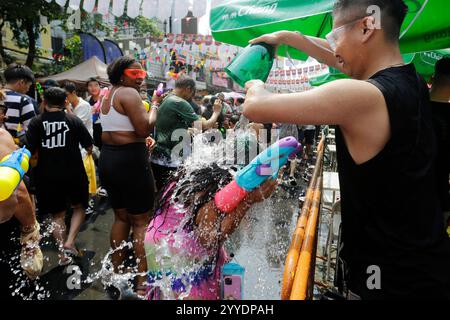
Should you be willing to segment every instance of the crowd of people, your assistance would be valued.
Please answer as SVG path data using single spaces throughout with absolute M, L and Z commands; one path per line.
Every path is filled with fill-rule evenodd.
M 116 273 L 128 272 L 124 265 L 125 256 L 123 250 L 117 249 L 125 242 L 132 239 L 138 274 L 134 288 L 139 295 L 147 293 L 147 261 L 143 243 L 146 230 L 155 212 L 160 211 L 167 200 L 167 194 L 176 189 L 173 179 L 184 175 L 183 151 L 174 156 L 175 148 L 180 141 L 172 136 L 180 129 L 190 135 L 216 130 L 225 139 L 227 130 L 248 129 L 259 139 L 267 136 L 261 129 L 278 129 L 281 138 L 290 134 L 284 133 L 280 124 L 264 125 L 250 122 L 242 115 L 244 98 L 226 99 L 223 93 L 201 97 L 197 95 L 195 81 L 187 76 L 180 77 L 176 82 L 173 89 L 149 95 L 145 86 L 146 73 L 138 62 L 128 57 L 121 57 L 110 64 L 107 70 L 111 86 L 103 89 L 97 79 L 89 79 L 85 85 L 88 96 L 84 99 L 81 87 L 70 81 L 59 82 L 46 80 L 38 100 L 33 99 L 28 94 L 35 79 L 32 71 L 25 66 L 17 64 L 10 65 L 5 72 L 6 84 L 2 90 L 0 114 L 2 138 L 9 147 L 3 151 L 2 155 L 13 152 L 15 148 L 25 146 L 32 154 L 31 167 L 19 189 L 11 198 L 29 196 L 29 218 L 23 223 L 16 217 L 1 225 L 2 234 L 28 228 L 34 232 L 32 239 L 34 249 L 28 253 L 36 269 L 42 268 L 42 254 L 39 246 L 38 217 L 50 216 L 51 233 L 58 246 L 59 265 L 64 266 L 72 263 L 84 253 L 75 243 L 87 215 L 94 213 L 93 196 L 107 196 L 114 213 L 114 221 L 111 228 L 110 243 L 113 250 L 112 261 Z M 227 235 L 238 226 L 229 219 L 239 221 L 248 208 L 248 204 L 264 200 L 258 192 L 249 197 L 236 214 L 230 216 L 226 221 Z M 209 193 L 204 195 L 202 202 L 206 206 L 218 189 L 217 183 L 223 170 L 215 167 L 212 173 L 210 168 L 199 175 L 214 184 Z M 99 187 L 94 194 L 88 190 L 92 177 L 88 177 L 84 163 L 85 157 L 94 157 L 97 170 L 96 183 Z M 16 254 L 19 246 L 13 246 L 10 240 L 1 244 L 6 257 Z M 12 267 L 5 261 L 1 261 L 10 281 L 15 282 L 17 277 Z M 2 215 L 15 212 L 14 206 L 2 203 Z M 198 183 L 188 187 L 197 193 L 202 191 L 199 187 L 208 188 L 207 184 Z M 266 198 L 272 192 L 275 186 L 273 182 L 262 189 Z M 296 139 L 302 131 L 295 125 L 290 127 Z M 2 297 L 11 297 L 9 286 L 2 288 Z M 195 215 L 204 210 L 197 205 L 190 214 Z M 311 138 L 305 139 L 306 145 L 314 143 Z M 32 280 L 40 273 L 34 270 Z M 203 222 L 198 228 L 207 228 Z M 295 180 L 291 169 L 291 182 Z M 190 190 L 189 197 L 195 196 Z
M 404 1 L 370 0 L 380 7 L 385 18 L 382 29 L 372 29 L 374 17 L 365 13 L 368 2 L 339 0 L 334 7 L 334 30 L 328 40 L 312 39 L 295 32 L 281 31 L 254 39 L 251 43 L 264 42 L 277 46 L 287 44 L 349 75 L 354 79 L 336 81 L 304 93 L 276 94 L 267 91 L 261 81 L 248 81 L 246 98 L 226 99 L 224 93 L 203 97 L 197 96 L 195 80 L 182 75 L 170 86 L 173 90 L 149 95 L 143 88 L 147 74 L 139 62 L 129 57 L 118 58 L 108 66 L 109 88 L 101 88 L 99 80 L 91 79 L 85 84 L 90 97 L 83 99 L 76 84 L 47 82 L 39 103 L 27 95 L 35 79 L 31 69 L 19 64 L 10 65 L 4 72 L 6 83 L 0 98 L 0 159 L 24 145 L 31 153 L 31 169 L 14 194 L 0 204 L 0 271 L 4 280 L 0 283 L 1 298 L 11 298 L 11 288 L 21 277 L 36 278 L 42 270 L 43 258 L 39 245 L 41 227 L 35 216 L 47 214 L 51 217 L 53 236 L 59 248 L 59 265 L 68 265 L 82 253 L 75 243 L 90 204 L 89 179 L 83 162 L 86 157 L 95 157 L 98 175 L 99 193 L 108 196 L 114 215 L 110 236 L 114 273 L 127 273 L 124 261 L 127 257 L 121 245 L 131 239 L 138 273 L 133 288 L 138 295 L 153 299 L 164 298 L 165 294 L 154 285 L 167 270 L 161 270 L 155 255 L 157 244 L 164 240 L 169 244 L 169 252 L 188 265 L 200 262 L 201 266 L 191 274 L 192 285 L 188 299 L 219 299 L 218 283 L 220 268 L 227 259 L 222 245 L 252 205 L 270 197 L 277 185 L 277 180 L 270 180 L 247 195 L 233 212 L 225 215 L 214 208 L 214 194 L 233 179 L 229 169 L 213 164 L 190 172 L 184 163 L 186 149 L 180 143 L 191 143 L 192 135 L 216 129 L 224 138 L 228 130 L 250 129 L 264 143 L 288 136 L 295 136 L 305 144 L 305 152 L 298 155 L 299 160 L 310 160 L 319 125 L 336 125 L 336 139 L 343 213 L 341 254 L 349 299 L 412 298 L 450 298 L 450 241 L 444 231 L 444 211 L 448 212 L 449 142 L 448 136 L 450 92 L 450 59 L 445 58 L 438 62 L 430 98 L 429 90 L 412 65 L 405 64 L 399 50 L 398 37 L 406 12 Z M 175 274 L 170 287 L 175 298 L 182 296 L 186 291 L 183 275 Z M 368 286 L 368 271 L 373 265 L 381 269 L 381 286 Z M 295 186 L 296 160 L 289 165 L 288 184 Z M 20 273 L 11 268 L 11 257 L 20 254 Z M 69 209 L 71 213 L 70 227 L 67 232 L 66 217 Z M 144 248 L 147 233 L 149 250 Z

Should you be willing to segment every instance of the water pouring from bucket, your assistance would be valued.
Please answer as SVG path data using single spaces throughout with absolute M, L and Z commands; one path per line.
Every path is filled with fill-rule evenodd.
M 261 43 L 252 44 L 246 47 L 224 70 L 232 79 L 242 87 L 245 87 L 245 83 L 251 80 L 260 80 L 264 82 L 266 81 L 272 68 L 275 55 L 275 47 L 267 43 L 259 42 Z

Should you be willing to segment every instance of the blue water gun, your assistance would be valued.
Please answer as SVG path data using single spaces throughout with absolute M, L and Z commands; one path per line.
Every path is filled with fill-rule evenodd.
M 0 201 L 3 201 L 9 198 L 19 185 L 29 168 L 29 160 L 32 154 L 24 147 L 19 149 L 4 157 L 0 162 Z
M 289 159 L 295 157 L 296 153 L 301 150 L 301 144 L 293 137 L 286 137 L 278 141 L 262 152 L 245 167 L 238 171 L 233 181 L 218 192 L 215 196 L 215 206 L 221 211 L 227 213 L 232 212 L 248 193 L 257 188 L 270 178 L 276 178 L 280 169 L 284 166 Z

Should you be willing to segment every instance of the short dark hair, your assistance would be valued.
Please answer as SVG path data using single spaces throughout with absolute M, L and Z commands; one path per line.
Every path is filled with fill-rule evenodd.
M 24 65 L 13 63 L 14 64 L 10 64 L 4 72 L 5 79 L 7 83 L 10 83 L 15 82 L 19 80 L 26 80 L 30 82 L 34 82 L 34 75 L 30 68 Z
M 51 87 L 44 91 L 44 99 L 50 107 L 55 107 L 64 108 L 65 102 L 67 97 L 64 89 L 57 87 Z
M 127 56 L 123 56 L 116 59 L 108 65 L 107 69 L 107 73 L 109 78 L 110 83 L 114 85 L 118 85 L 123 74 L 125 69 L 129 68 L 131 65 L 137 62 L 135 59 Z
M 387 40 L 392 41 L 398 41 L 402 24 L 408 11 L 408 7 L 403 0 L 337 0 L 334 5 L 333 14 L 339 13 L 345 11 L 351 16 L 351 19 L 361 18 L 369 15 L 367 12 L 368 7 L 373 5 L 378 6 L 381 10 L 381 26 L 384 30 Z
M 72 93 L 76 91 L 76 86 L 73 82 L 69 81 L 65 82 L 62 88 L 69 92 L 70 93 Z
M 93 77 L 92 77 L 88 79 L 86 83 L 86 86 L 89 86 L 90 82 L 97 82 L 100 86 L 100 84 L 99 80 Z
M 191 78 L 187 76 L 183 76 L 178 78 L 175 84 L 175 88 L 189 88 L 194 89 L 196 88 L 196 84 L 194 80 Z
M 440 77 L 450 78 L 450 57 L 444 57 L 438 61 L 435 66 L 435 78 L 442 78 Z
M 238 98 L 237 101 L 238 102 L 241 104 L 242 104 L 246 101 L 245 100 L 244 98 Z
M 241 118 L 237 115 L 232 115 L 230 119 L 230 121 L 232 124 L 236 124 L 240 119 Z

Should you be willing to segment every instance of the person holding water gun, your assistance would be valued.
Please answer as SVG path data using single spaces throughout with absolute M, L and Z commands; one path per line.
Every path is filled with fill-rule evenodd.
M 25 288 L 32 283 L 23 280 L 27 278 L 34 279 L 41 273 L 43 265 L 43 257 L 39 246 L 39 242 L 41 238 L 39 225 L 36 219 L 29 194 L 22 179 L 27 168 L 29 155 L 27 149 L 18 149 L 11 135 L 5 130 L 0 127 L 0 250 L 0 272 L 2 279 L 0 282 L 0 299 L 13 299 L 12 293 L 15 289 L 17 284 L 23 281 Z M 17 273 L 15 264 L 18 264 L 25 273 Z M 20 257 L 19 261 L 10 259 L 18 255 L 18 253 Z
M 163 190 L 155 216 L 148 226 L 144 244 L 145 244 L 148 267 L 148 287 L 147 296 L 148 300 L 187 298 L 185 299 L 215 300 L 220 298 L 220 271 L 228 258 L 223 246 L 224 242 L 236 229 L 251 206 L 270 197 L 277 187 L 276 176 L 288 157 L 295 154 L 300 146 L 293 137 L 286 140 L 277 142 L 263 152 L 233 177 L 228 166 L 213 163 L 203 168 L 188 172 L 188 168 L 181 167 Z M 166 291 L 157 284 L 163 275 L 170 277 L 171 291 Z M 178 270 L 183 269 L 183 274 L 177 273 L 174 264 Z M 163 244 L 168 244 L 168 252 Z M 161 246 L 166 253 L 161 254 Z

